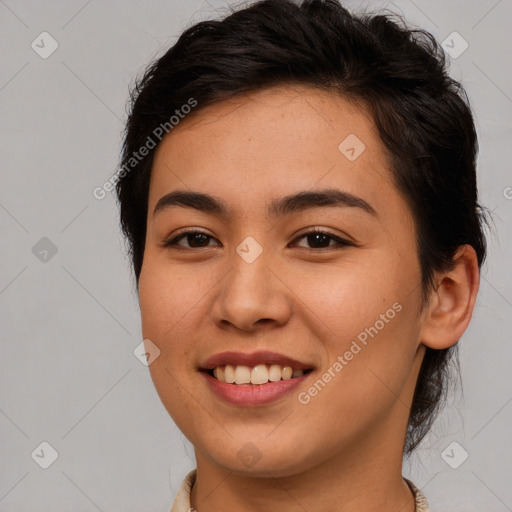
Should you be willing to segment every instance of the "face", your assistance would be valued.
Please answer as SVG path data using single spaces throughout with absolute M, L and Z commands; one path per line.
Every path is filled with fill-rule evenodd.
M 205 108 L 178 124 L 157 148 L 151 177 L 144 258 L 139 283 L 143 336 L 161 351 L 149 367 L 153 382 L 166 409 L 201 457 L 220 467 L 249 474 L 291 475 L 357 449 L 370 449 L 370 445 L 385 441 L 401 450 L 410 403 L 424 347 L 419 340 L 420 271 L 413 218 L 405 201 L 393 184 L 387 154 L 367 110 L 338 95 L 305 87 L 288 86 L 252 93 Z M 219 204 L 212 201 L 168 195 L 176 191 L 211 195 Z

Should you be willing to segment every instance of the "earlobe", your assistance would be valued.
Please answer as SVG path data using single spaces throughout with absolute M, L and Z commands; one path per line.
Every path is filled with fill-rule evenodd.
M 432 292 L 420 335 L 420 341 L 428 347 L 439 350 L 448 348 L 458 342 L 470 322 L 473 312 L 479 287 L 480 274 L 476 252 L 472 246 L 466 244 L 459 247 L 454 257 L 454 265 L 452 269 L 437 276 L 438 287 Z

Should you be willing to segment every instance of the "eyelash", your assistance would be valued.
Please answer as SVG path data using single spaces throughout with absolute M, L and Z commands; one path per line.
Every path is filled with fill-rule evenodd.
M 328 238 L 338 242 L 338 246 L 331 247 L 331 246 L 320 248 L 305 248 L 308 250 L 316 252 L 328 251 L 334 249 L 338 250 L 348 246 L 356 246 L 356 244 L 348 241 L 323 230 L 321 229 L 315 228 L 302 234 L 294 239 L 294 241 L 304 238 L 310 235 L 320 234 L 327 235 Z M 202 234 L 211 239 L 215 238 L 200 230 L 191 230 L 189 231 L 184 231 L 172 239 L 164 240 L 162 243 L 163 246 L 169 248 L 175 248 L 179 250 L 190 250 L 205 249 L 211 246 L 195 248 L 178 246 L 177 242 L 189 235 Z

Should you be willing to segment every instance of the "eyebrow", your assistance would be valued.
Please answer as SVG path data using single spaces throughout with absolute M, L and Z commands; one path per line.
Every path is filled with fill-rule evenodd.
M 365 200 L 348 192 L 337 189 L 330 188 L 316 191 L 304 191 L 273 200 L 267 207 L 267 213 L 270 218 L 277 218 L 286 216 L 292 213 L 314 208 L 325 207 L 347 207 L 358 208 L 374 217 L 378 217 L 376 210 Z M 194 191 L 182 190 L 176 190 L 165 195 L 159 199 L 152 214 L 154 215 L 164 210 L 177 206 L 192 208 L 207 213 L 216 215 L 227 219 L 230 215 L 229 207 L 223 200 L 209 194 Z

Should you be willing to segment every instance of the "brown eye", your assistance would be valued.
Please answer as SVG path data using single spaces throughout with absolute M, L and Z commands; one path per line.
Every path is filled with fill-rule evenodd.
M 213 239 L 213 237 L 204 233 L 200 231 L 188 231 L 182 233 L 176 237 L 164 242 L 163 244 L 165 247 L 176 246 L 184 248 L 198 248 L 209 247 L 209 244 L 204 244 L 209 240 Z M 186 239 L 188 246 L 177 243 L 182 240 L 182 239 Z
M 311 250 L 319 249 L 318 250 L 334 248 L 339 248 L 345 246 L 354 246 L 354 244 L 334 235 L 330 234 L 327 232 L 316 229 L 303 234 L 294 240 L 300 240 L 305 238 L 307 243 L 311 245 Z M 331 240 L 337 243 L 333 245 L 330 245 Z

